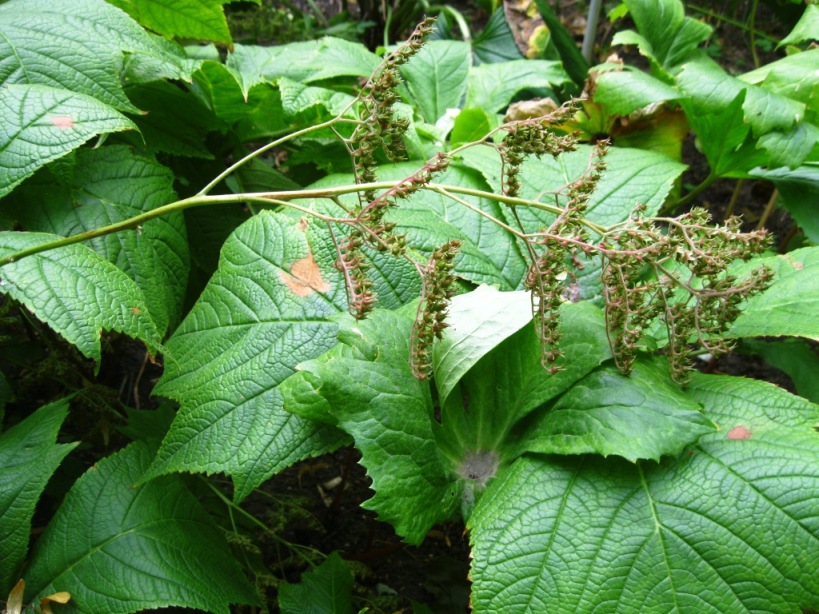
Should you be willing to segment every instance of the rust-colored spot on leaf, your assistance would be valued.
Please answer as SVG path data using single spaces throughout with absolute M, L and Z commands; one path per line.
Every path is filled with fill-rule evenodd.
M 306 231 L 309 225 L 309 221 L 305 218 L 301 218 L 297 224 L 297 229 L 301 231 Z
M 752 434 L 750 430 L 746 427 L 741 425 L 736 427 L 727 433 L 727 438 L 731 440 L 740 440 L 749 439 Z
M 132 307 L 131 310 L 134 315 L 140 315 L 141 311 L 136 307 Z
M 309 296 L 314 291 L 325 292 L 330 290 L 330 286 L 325 282 L 321 276 L 321 271 L 312 254 L 295 262 L 291 270 L 291 275 L 280 271 L 279 276 L 282 281 L 296 296 L 303 297 Z
M 71 129 L 74 125 L 74 119 L 68 116 L 55 116 L 51 118 L 51 124 L 57 128 L 66 129 Z

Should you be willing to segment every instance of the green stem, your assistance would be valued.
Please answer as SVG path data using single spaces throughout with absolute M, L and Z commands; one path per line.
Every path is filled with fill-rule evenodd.
M 160 216 L 194 207 L 254 202 L 286 206 L 328 222 L 347 223 L 352 220 L 322 215 L 291 201 L 324 197 L 335 201 L 341 195 L 372 190 L 389 190 L 402 181 L 384 181 L 364 184 L 354 184 L 328 188 L 221 195 L 198 195 L 176 201 L 128 219 L 102 227 L 21 250 L 0 259 L 0 267 L 32 255 L 78 243 L 125 230 L 138 229 L 143 224 Z M 442 194 L 476 211 L 481 211 L 458 198 L 454 198 L 451 194 L 460 194 L 499 202 L 512 207 L 520 206 L 540 209 L 556 215 L 563 213 L 562 208 L 537 201 L 504 195 L 466 187 L 431 183 L 423 188 Z M 607 228 L 587 220 L 582 220 L 581 224 L 600 235 L 607 233 Z M 487 215 L 493 222 L 510 231 L 514 230 L 495 218 Z
M 660 212 L 661 215 L 677 210 L 689 204 L 712 185 L 719 177 L 712 172 L 711 172 L 705 180 L 693 189 L 683 198 L 667 207 L 663 207 Z

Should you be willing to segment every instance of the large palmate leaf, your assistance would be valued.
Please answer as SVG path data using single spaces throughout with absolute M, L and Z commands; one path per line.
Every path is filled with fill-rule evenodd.
M 625 70 L 614 70 L 603 73 L 597 78 L 593 101 L 605 105 L 610 113 L 624 116 L 650 105 L 682 98 L 683 94 L 669 85 L 642 71 L 625 67 Z
M 3 33 L 0 43 L 0 84 L 37 84 L 56 87 L 91 96 L 120 110 L 137 111 L 122 91 L 120 76 L 127 58 L 129 77 L 145 81 L 163 78 L 186 79 L 196 64 L 185 58 L 181 51 L 152 37 L 127 15 L 103 0 L 73 0 L 69 2 L 53 2 L 49 0 L 12 0 L 0 5 L 0 29 Z
M 106 0 L 125 11 L 147 28 L 169 37 L 205 40 L 223 43 L 231 43 L 231 37 L 222 6 L 233 0 Z
M 749 299 L 738 317 L 726 335 L 735 338 L 761 336 L 801 336 L 819 341 L 819 320 L 816 316 L 819 305 L 819 247 L 808 247 L 779 256 L 760 258 L 736 266 L 731 272 L 740 275 L 746 274 L 751 270 L 764 264 L 774 272 L 773 282 L 767 290 Z
M 666 368 L 658 363 L 638 363 L 628 377 L 619 374 L 614 367 L 601 368 L 577 383 L 537 420 L 529 423 L 522 449 L 532 452 L 562 454 L 596 453 L 604 456 L 617 455 L 632 461 L 647 459 L 658 461 L 662 455 L 677 455 L 704 434 L 715 430 L 714 425 L 700 413 L 699 405 L 685 397 L 680 389 L 671 381 Z
M 128 219 L 176 200 L 171 171 L 151 158 L 137 155 L 124 146 L 80 150 L 74 158 L 69 182 L 55 184 L 53 174 L 42 172 L 10 196 L 13 213 L 26 230 L 49 232 L 65 236 L 73 235 Z M 130 276 L 142 290 L 150 313 L 161 335 L 177 324 L 180 318 L 189 266 L 189 257 L 184 220 L 181 212 L 172 212 L 143 224 L 138 231 L 125 231 L 94 239 L 85 243 Z
M 317 240 L 312 226 L 305 220 L 263 211 L 239 227 L 224 244 L 218 269 L 191 312 L 168 341 L 164 375 L 154 392 L 178 400 L 182 406 L 148 473 L 148 477 L 179 471 L 230 473 L 237 487 L 236 498 L 241 499 L 261 482 L 297 460 L 333 449 L 346 440 L 335 428 L 317 425 L 285 412 L 277 386 L 295 371 L 296 364 L 324 353 L 336 344 L 337 325 L 331 318 L 346 306 L 345 291 L 339 272 L 333 268 L 335 253 L 328 241 Z
M 757 611 L 786 614 L 819 607 L 819 583 L 815 563 L 819 554 L 819 528 L 816 511 L 819 498 L 819 435 L 814 428 L 819 418 L 819 407 L 768 384 L 730 377 L 697 376 L 688 395 L 704 406 L 705 416 L 722 426 L 719 432 L 704 436 L 698 445 L 680 459 L 632 464 L 588 456 L 572 459 L 550 456 L 522 457 L 492 482 L 469 520 L 472 545 L 473 608 L 480 612 L 634 612 L 725 613 Z
M 102 330 L 117 331 L 144 342 L 153 353 L 159 349 L 160 336 L 149 314 L 143 293 L 133 280 L 114 265 L 86 246 L 75 244 L 26 257 L 0 268 L 0 294 L 5 294 L 25 305 L 34 315 L 78 348 L 85 356 L 100 360 L 100 334 Z M 43 233 L 1 232 L 0 237 L 0 255 L 5 256 L 61 238 L 56 235 Z
M 137 488 L 133 486 L 150 462 L 154 451 L 146 444 L 139 442 L 99 462 L 76 482 L 36 545 L 25 577 L 30 598 L 64 590 L 71 594 L 71 611 L 93 614 L 125 614 L 149 608 L 176 606 L 204 609 L 210 612 L 228 614 L 230 603 L 254 604 L 258 598 L 233 557 L 221 532 L 179 477 L 163 477 Z
M 68 401 L 64 399 L 42 407 L 25 419 L 0 435 L 0 466 L 4 467 L 0 475 L 0 533 L 3 537 L 0 541 L 0 594 L 6 596 L 19 578 L 18 572 L 27 551 L 35 505 L 47 482 L 62 460 L 77 444 L 56 444 L 58 429 L 67 415 Z
M 364 321 L 347 324 L 341 336 L 342 343 L 320 358 L 298 364 L 298 373 L 281 385 L 285 410 L 315 416 L 318 406 L 354 439 L 355 445 L 362 455 L 361 461 L 373 483 L 374 497 L 363 504 L 365 508 L 374 510 L 382 520 L 390 522 L 398 533 L 410 543 L 420 543 L 433 524 L 447 518 L 458 501 L 456 488 L 448 467 L 437 448 L 433 434 L 433 407 L 428 382 L 416 380 L 409 367 L 411 329 L 415 313 L 414 304 L 398 312 L 377 311 Z
M 461 107 L 461 100 L 465 90 L 470 63 L 470 49 L 467 43 L 460 41 L 429 41 L 409 64 L 402 66 L 401 71 L 411 95 L 413 105 L 417 107 L 425 121 L 433 124 L 446 113 L 447 109 Z
M 13 188 L 45 164 L 65 155 L 96 135 L 137 128 L 135 124 L 111 107 L 91 97 L 61 89 L 40 85 L 4 85 L 0 98 L 0 114 L 3 118 L 0 128 L 0 168 L 2 175 L 0 182 L 0 198 L 11 192 Z

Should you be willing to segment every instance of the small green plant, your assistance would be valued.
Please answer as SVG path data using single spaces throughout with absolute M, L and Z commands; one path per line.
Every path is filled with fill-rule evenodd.
M 726 352 L 742 337 L 819 337 L 814 313 L 819 255 L 814 246 L 772 256 L 765 231 L 742 232 L 735 217 L 715 225 L 703 208 L 674 214 L 720 177 L 764 177 L 775 182 L 810 240 L 811 221 L 798 215 L 805 191 L 816 190 L 817 101 L 785 83 L 777 67 L 732 78 L 697 49 L 708 27 L 687 17 L 677 1 L 626 3 L 639 31 L 619 33 L 616 43 L 637 45 L 651 64 L 651 75 L 616 63 L 600 66 L 588 98 L 538 106 L 535 115 L 503 119 L 516 97 L 536 88 L 555 94 L 572 86 L 560 62 L 518 59 L 479 63 L 468 41 L 427 40 L 433 21 L 424 20 L 407 42 L 382 59 L 355 43 L 332 38 L 266 48 L 236 44 L 224 63 L 201 48 L 183 50 L 172 37 L 226 41 L 218 23 L 208 36 L 167 2 L 178 24 L 161 39 L 103 0 L 55 6 L 42 0 L 0 4 L 0 57 L 14 68 L 0 85 L 6 115 L 0 145 L 0 194 L 8 229 L 0 233 L 0 292 L 99 365 L 102 339 L 115 332 L 140 340 L 165 369 L 153 393 L 180 405 L 174 415 L 165 408 L 148 430 L 131 430 L 135 442 L 100 460 L 78 479 L 29 552 L 31 520 L 46 482 L 77 444 L 57 443 L 71 398 L 48 403 L 0 433 L 1 508 L 0 589 L 15 604 L 35 604 L 59 593 L 67 611 L 124 612 L 175 605 L 226 613 L 231 604 L 262 605 L 261 584 L 279 582 L 257 569 L 255 590 L 234 553 L 247 539 L 226 536 L 196 496 L 208 491 L 234 515 L 251 491 L 293 463 L 354 443 L 376 494 L 365 504 L 409 543 L 420 543 L 436 523 L 458 516 L 466 522 L 472 549 L 472 606 L 477 612 L 680 611 L 819 608 L 819 536 L 811 524 L 819 494 L 819 406 L 765 382 L 691 372 L 696 356 Z M 598 133 L 589 145 L 574 130 L 592 117 L 651 116 L 660 105 L 677 108 L 694 130 L 713 173 L 681 200 L 673 192 L 685 166 L 651 147 L 627 147 Z M 323 604 L 349 612 L 351 574 L 336 554 L 277 597 L 282 610 L 293 609 L 323 582 L 337 588 Z M 194 487 L 181 473 L 227 473 L 235 485 L 232 503 L 213 485 Z M 815 86 L 809 50 L 786 57 L 783 71 Z M 44 63 L 32 36 L 46 30 L 65 48 Z M 158 30 L 136 2 L 125 8 L 146 27 Z

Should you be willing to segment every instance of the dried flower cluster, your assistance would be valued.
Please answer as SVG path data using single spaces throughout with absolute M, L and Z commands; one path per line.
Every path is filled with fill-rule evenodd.
M 459 240 L 451 240 L 432 254 L 422 273 L 422 291 L 414 325 L 411 342 L 411 365 L 414 377 L 424 380 L 432 372 L 431 349 L 435 338 L 440 339 L 447 325 L 445 321 L 448 304 L 454 293 L 455 278 L 452 273 L 455 259 L 461 244 Z
M 634 216 L 628 225 L 609 234 L 599 246 L 604 258 L 603 279 L 608 335 L 619 369 L 626 374 L 632 368 L 640 339 L 654 320 L 658 318 L 665 324 L 668 336 L 668 356 L 674 378 L 684 382 L 691 367 L 691 343 L 715 355 L 731 349 L 730 341 L 719 337 L 739 315 L 739 306 L 744 300 L 766 288 L 773 274 L 762 266 L 742 281 L 725 272 L 734 260 L 747 260 L 766 249 L 769 240 L 764 232 L 741 233 L 739 218 L 731 218 L 722 226 L 709 226 L 710 216 L 704 209 L 695 209 L 679 218 L 643 219 Z M 645 275 L 646 265 L 651 274 Z
M 568 105 L 559 108 L 547 116 L 511 122 L 505 127 L 506 135 L 502 143 L 498 148 L 502 160 L 503 192 L 508 196 L 518 196 L 521 187 L 519 177 L 521 166 L 527 157 L 533 155 L 538 157 L 547 154 L 557 157 L 562 153 L 576 149 L 577 141 L 574 135 L 557 133 L 554 129 L 566 121 L 574 110 L 572 106 Z
M 598 182 L 605 167 L 604 158 L 609 144 L 603 140 L 595 147 L 589 169 L 582 177 L 566 186 L 565 190 L 568 200 L 563 211 L 548 228 L 526 242 L 532 260 L 524 284 L 532 293 L 533 321 L 541 343 L 541 363 L 551 373 L 555 373 L 560 369 L 555 363 L 561 355 L 559 347 L 560 335 L 558 315 L 564 292 L 564 282 L 571 274 L 569 262 L 573 263 L 573 268 L 580 269 L 584 266 L 576 256 L 579 249 L 588 254 L 594 250 L 588 244 L 588 233 L 582 222 L 585 215 L 587 203 Z
M 568 104 L 544 116 L 509 122 L 500 128 L 507 133 L 499 144 L 486 139 L 476 143 L 496 148 L 502 158 L 503 195 L 520 232 L 510 229 L 525 245 L 531 263 L 523 285 L 531 291 L 534 323 L 541 342 L 543 367 L 553 374 L 559 370 L 560 344 L 559 311 L 567 290 L 589 257 L 602 258 L 603 297 L 610 344 L 618 366 L 624 374 L 631 370 L 642 338 L 660 320 L 669 332 L 667 350 L 674 377 L 683 382 L 689 369 L 692 343 L 714 354 L 727 350 L 730 343 L 720 337 L 739 313 L 741 301 L 765 288 L 772 274 L 762 267 L 742 281 L 725 272 L 733 260 L 746 260 L 766 249 L 765 233 L 742 233 L 735 218 L 715 228 L 704 210 L 695 210 L 678 218 L 644 218 L 639 207 L 628 221 L 607 229 L 586 221 L 587 204 L 603 173 L 608 142 L 597 142 L 585 173 L 553 195 L 560 212 L 547 228 L 525 229 L 516 209 L 527 204 L 518 198 L 521 189 L 520 170 L 527 157 L 548 154 L 554 157 L 576 149 L 577 139 L 560 128 L 576 109 Z M 411 339 L 411 365 L 414 376 L 423 379 L 431 373 L 431 347 L 446 327 L 446 311 L 457 281 L 452 271 L 461 242 L 452 239 L 433 252 L 426 262 L 418 262 L 408 255 L 405 236 L 395 233 L 395 224 L 384 217 L 388 210 L 431 183 L 433 176 L 449 166 L 450 154 L 439 153 L 413 174 L 382 193 L 362 186 L 357 207 L 345 210 L 350 216 L 340 221 L 349 228 L 345 237 L 337 243 L 337 266 L 345 276 L 350 312 L 361 319 L 375 307 L 376 297 L 368 272 L 367 248 L 410 260 L 421 276 L 422 290 Z M 389 56 L 363 89 L 359 99 L 360 112 L 353 135 L 345 141 L 351 155 L 358 185 L 376 181 L 376 152 L 383 150 L 390 161 L 403 156 L 403 136 L 409 122 L 394 115 L 393 107 L 398 98 L 395 88 L 401 81 L 398 68 L 418 52 L 431 29 L 433 20 L 424 20 L 406 44 Z

